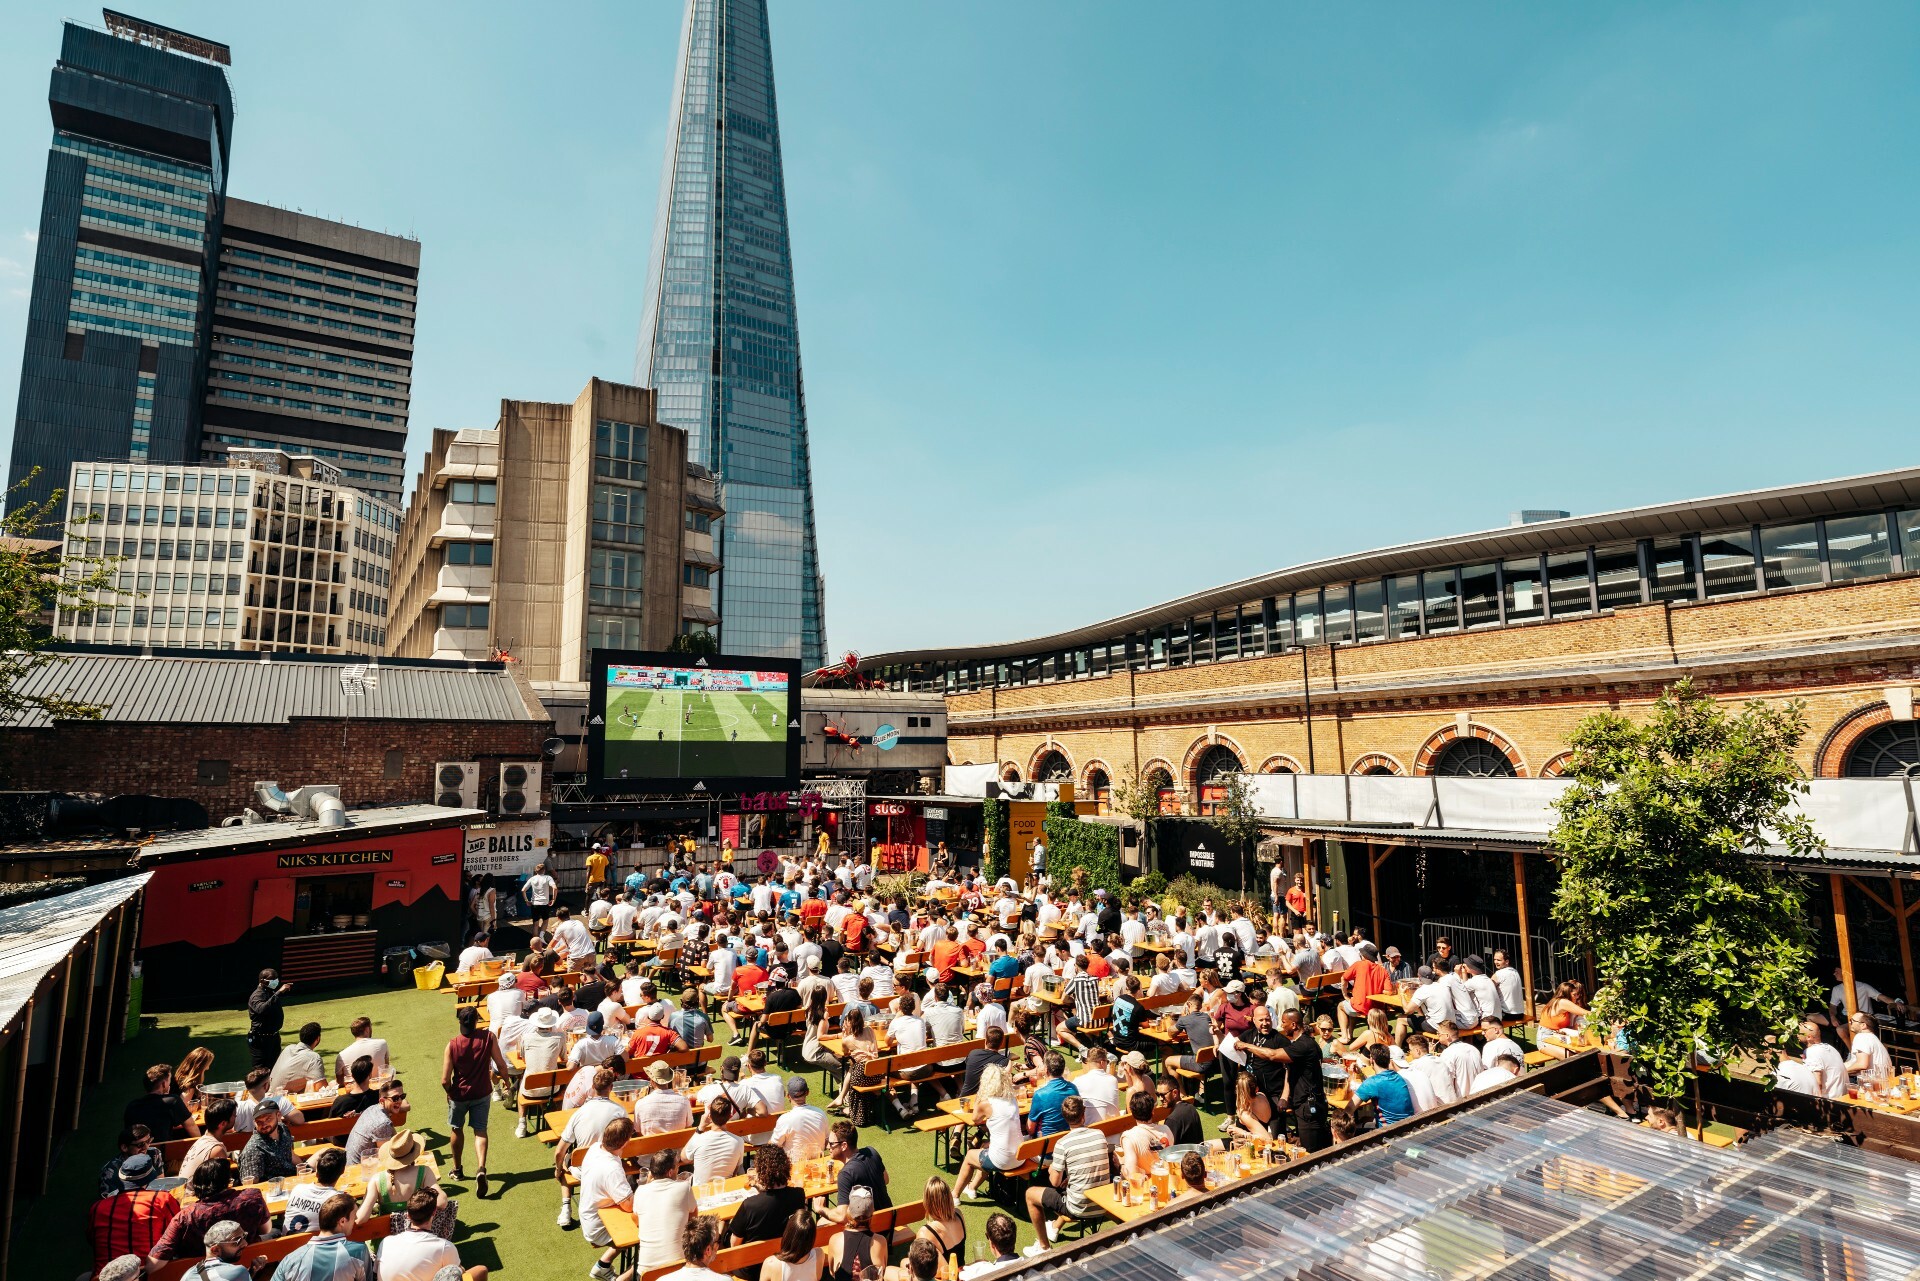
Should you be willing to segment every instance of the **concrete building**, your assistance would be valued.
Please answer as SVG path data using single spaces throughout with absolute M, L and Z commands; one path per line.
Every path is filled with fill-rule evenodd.
M 420 250 L 418 241 L 238 199 L 227 200 L 216 278 L 202 451 L 211 460 L 233 447 L 270 448 L 323 457 L 350 483 L 396 507 L 402 504 Z
M 1131 769 L 1159 779 L 1166 811 L 1207 813 L 1233 772 L 1548 777 L 1562 772 L 1573 726 L 1598 709 L 1638 713 L 1682 675 L 1718 699 L 1804 702 L 1809 725 L 1799 759 L 1809 777 L 1886 776 L 1920 763 L 1912 694 L 1920 679 L 1920 468 L 1501 528 L 1303 564 L 1046 637 L 991 645 L 874 655 L 861 664 L 888 685 L 945 692 L 952 763 L 992 763 L 1009 780 L 1071 779 L 1096 798 Z
M 594 379 L 571 404 L 503 400 L 495 428 L 436 432 L 400 534 L 389 653 L 405 657 L 468 658 L 512 657 L 537 681 L 583 681 L 589 648 L 666 648 L 678 634 L 707 631 L 719 620 L 713 608 L 714 577 L 720 568 L 712 531 L 721 511 L 712 475 L 687 461 L 687 434 L 657 420 L 652 391 Z
M 348 486 L 327 462 L 274 450 L 232 448 L 223 465 L 154 466 L 135 463 L 72 464 L 69 485 L 69 551 L 123 559 L 117 571 L 119 594 L 88 609 L 58 611 L 54 633 L 64 640 L 102 644 L 326 653 L 379 652 L 386 630 L 392 555 L 401 520 L 399 509 Z
M 179 464 L 198 459 L 215 249 L 218 245 L 234 107 L 224 69 L 230 58 L 226 46 L 112 14 L 112 29 L 104 32 L 68 22 L 47 96 L 54 130 L 43 192 L 9 476 L 13 486 L 40 469 L 20 501 L 43 501 L 62 483 L 75 460 L 128 459 Z

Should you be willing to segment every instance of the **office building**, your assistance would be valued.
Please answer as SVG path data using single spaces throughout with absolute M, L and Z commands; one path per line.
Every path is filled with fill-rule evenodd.
M 397 507 L 402 501 L 420 251 L 420 242 L 235 198 L 227 201 L 217 270 L 202 452 L 211 460 L 233 447 L 269 448 L 318 456 L 334 466 L 347 482 Z
M 687 432 L 691 461 L 717 473 L 727 514 L 720 534 L 726 570 L 719 583 L 722 645 L 728 652 L 799 658 L 810 668 L 820 667 L 825 649 L 824 590 L 818 556 L 781 150 L 765 0 L 689 0 L 684 25 L 634 381 L 657 392 L 660 420 Z
M 1913 697 L 1920 680 L 1920 468 L 1501 528 L 1327 559 L 1262 575 L 1032 641 L 874 655 L 861 666 L 889 686 L 944 692 L 952 762 L 993 765 L 1004 779 L 1075 781 L 1082 796 L 1105 797 L 1112 781 L 1133 773 L 1156 780 L 1167 812 L 1212 812 L 1231 773 L 1556 777 L 1567 767 L 1570 733 L 1584 717 L 1607 708 L 1636 716 L 1682 676 L 1719 700 L 1801 701 L 1809 724 L 1797 758 L 1809 778 L 1884 777 L 1920 767 L 1920 728 Z
M 73 464 L 68 482 L 69 551 L 119 558 L 117 594 L 88 609 L 59 610 L 54 633 L 63 640 L 105 644 L 238 650 L 379 653 L 385 639 L 393 551 L 401 522 L 399 509 L 349 486 L 327 462 L 283 451 L 232 448 L 221 465 Z
M 398 540 L 388 653 L 408 658 L 512 658 L 535 681 L 584 681 L 589 648 L 665 648 L 679 635 L 713 628 L 712 579 L 720 567 L 712 532 L 722 512 L 711 473 L 688 461 L 687 433 L 657 420 L 652 391 L 594 379 L 571 404 L 503 400 L 498 424 L 489 430 L 436 431 Z
M 10 469 L 10 485 L 40 473 L 13 502 L 44 500 L 66 479 L 73 462 L 115 459 L 177 464 L 197 461 L 211 303 L 211 278 L 226 187 L 233 104 L 224 69 L 230 60 L 226 46 L 108 12 L 108 32 L 67 23 L 48 98 L 54 129 L 43 193 Z

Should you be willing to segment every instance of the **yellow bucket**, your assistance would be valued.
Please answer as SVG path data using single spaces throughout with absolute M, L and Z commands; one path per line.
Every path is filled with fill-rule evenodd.
M 445 968 L 444 962 L 435 961 L 427 965 L 415 968 L 414 977 L 417 988 L 424 990 L 436 990 L 441 986 Z

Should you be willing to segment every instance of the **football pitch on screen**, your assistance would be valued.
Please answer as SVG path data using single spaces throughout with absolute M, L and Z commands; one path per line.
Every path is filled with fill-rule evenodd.
M 630 689 L 609 691 L 605 728 L 605 771 L 609 777 L 664 778 L 778 777 L 786 772 L 788 731 L 786 697 L 743 691 L 703 691 L 677 688 L 658 690 Z

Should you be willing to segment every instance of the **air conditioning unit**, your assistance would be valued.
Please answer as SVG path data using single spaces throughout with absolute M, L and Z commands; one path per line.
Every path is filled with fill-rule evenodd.
M 498 812 L 504 815 L 540 813 L 543 762 L 507 762 L 500 764 Z
M 435 765 L 434 802 L 440 806 L 473 809 L 479 808 L 479 768 L 477 762 L 440 762 Z

